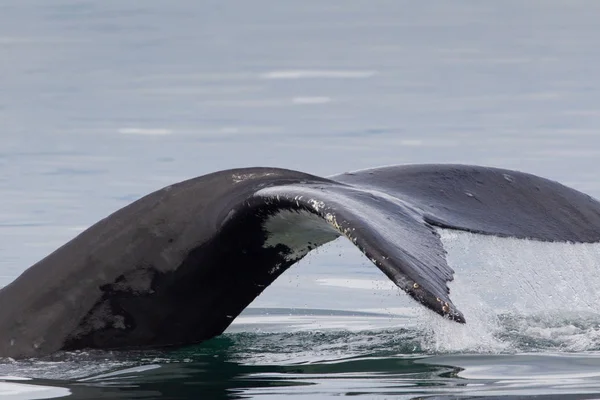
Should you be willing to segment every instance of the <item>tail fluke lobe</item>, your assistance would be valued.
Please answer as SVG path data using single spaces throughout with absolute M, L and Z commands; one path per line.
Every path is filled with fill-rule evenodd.
M 460 323 L 466 320 L 451 300 L 447 284 L 455 274 L 448 265 L 437 227 L 493 235 L 549 241 L 600 242 L 600 203 L 582 193 L 552 181 L 524 173 L 483 167 L 452 165 L 421 165 L 386 167 L 322 178 L 295 171 L 272 168 L 250 168 L 222 171 L 175 184 L 148 195 L 100 221 L 32 267 L 0 291 L 0 356 L 19 357 L 41 356 L 64 348 L 144 348 L 196 343 L 221 333 L 244 308 L 283 272 L 311 250 L 340 236 L 345 236 L 398 286 L 430 310 Z
M 464 317 L 451 301 L 447 283 L 453 279 L 453 271 L 446 263 L 444 250 L 439 237 L 434 228 L 425 223 L 420 216 L 402 202 L 384 194 L 343 185 L 284 185 L 260 190 L 255 194 L 270 204 L 277 204 L 277 208 L 294 207 L 319 216 L 321 220 L 314 222 L 320 225 L 327 225 L 352 242 L 399 287 L 420 303 L 440 314 L 458 322 L 464 322 Z

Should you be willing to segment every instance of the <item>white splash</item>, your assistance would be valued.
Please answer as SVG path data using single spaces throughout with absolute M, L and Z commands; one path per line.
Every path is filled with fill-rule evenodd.
M 454 281 L 449 284 L 451 297 L 456 306 L 464 313 L 467 323 L 462 325 L 442 319 L 427 310 L 422 310 L 423 328 L 430 332 L 424 346 L 434 351 L 504 352 L 519 348 L 506 336 L 511 334 L 537 340 L 552 340 L 565 350 L 577 351 L 596 346 L 600 343 L 600 332 L 594 328 L 598 323 L 574 324 L 573 320 L 600 320 L 600 244 L 568 243 L 555 243 L 488 236 L 447 230 L 439 230 L 447 255 L 448 264 L 455 270 Z

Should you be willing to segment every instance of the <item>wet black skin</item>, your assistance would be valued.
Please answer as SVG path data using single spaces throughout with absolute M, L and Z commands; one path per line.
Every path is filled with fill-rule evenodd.
M 464 165 L 415 165 L 379 168 L 322 178 L 295 171 L 271 168 L 251 168 L 222 171 L 185 181 L 154 192 L 105 218 L 33 266 L 0 291 L 0 357 L 22 358 L 47 355 L 57 351 L 88 348 L 119 349 L 179 346 L 197 343 L 220 334 L 254 298 L 297 260 L 288 257 L 292 250 L 283 245 L 266 246 L 265 220 L 283 210 L 319 215 L 327 229 L 351 239 L 386 275 L 413 298 L 440 315 L 462 323 L 466 321 L 450 299 L 447 284 L 455 273 L 448 267 L 436 227 L 493 235 L 548 241 L 600 242 L 600 203 L 586 195 L 555 182 L 520 172 Z M 321 245 L 308 241 L 306 249 Z

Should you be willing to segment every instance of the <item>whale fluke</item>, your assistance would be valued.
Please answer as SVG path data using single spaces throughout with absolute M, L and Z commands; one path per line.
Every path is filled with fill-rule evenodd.
M 46 355 L 56 351 L 87 348 L 122 349 L 175 346 L 197 343 L 222 333 L 239 313 L 275 279 L 314 248 L 344 235 L 400 288 L 434 312 L 460 323 L 466 320 L 451 300 L 447 285 L 455 273 L 448 265 L 436 227 L 486 234 L 546 241 L 600 242 L 600 203 L 587 195 L 547 179 L 515 171 L 464 165 L 412 165 L 377 168 L 323 178 L 295 171 L 273 168 L 246 168 L 216 172 L 169 186 L 146 196 L 103 219 L 24 272 L 18 279 L 0 290 L 0 357 L 26 357 Z

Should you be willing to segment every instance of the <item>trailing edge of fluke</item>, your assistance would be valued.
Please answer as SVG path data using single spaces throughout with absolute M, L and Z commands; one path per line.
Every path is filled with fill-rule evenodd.
M 273 168 L 246 168 L 216 172 L 169 186 L 144 197 L 106 217 L 33 266 L 0 291 L 0 357 L 30 357 L 47 355 L 57 351 L 87 348 L 122 349 L 179 346 L 201 342 L 222 333 L 234 319 L 268 285 L 311 250 L 342 235 L 348 238 L 399 287 L 430 310 L 460 323 L 466 320 L 450 299 L 448 285 L 455 272 L 448 266 L 436 227 L 493 235 L 547 241 L 600 242 L 600 203 L 589 196 L 555 182 L 529 174 L 493 168 L 459 165 L 410 165 L 378 168 L 324 178 L 295 171 Z

